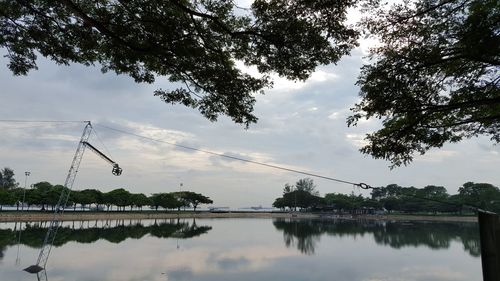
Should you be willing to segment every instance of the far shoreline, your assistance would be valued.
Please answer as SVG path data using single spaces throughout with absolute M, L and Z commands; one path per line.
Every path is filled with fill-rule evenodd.
M 262 212 L 228 211 L 220 212 L 200 211 L 196 212 L 188 211 L 183 211 L 179 212 L 173 211 L 166 212 L 146 211 L 131 211 L 91 212 L 85 211 L 83 212 L 66 212 L 60 216 L 60 220 L 65 221 L 111 220 L 134 219 L 132 220 L 145 219 L 156 219 L 197 218 L 205 219 L 234 218 L 269 218 L 312 219 L 347 220 L 367 220 L 390 221 L 425 221 L 448 222 L 477 222 L 477 216 L 454 216 L 432 215 L 392 215 L 388 214 L 384 215 L 340 215 L 328 213 L 287 212 Z M 25 222 L 48 221 L 52 220 L 54 216 L 54 212 L 41 212 L 31 211 L 27 212 L 3 211 L 0 214 L 0 222 Z

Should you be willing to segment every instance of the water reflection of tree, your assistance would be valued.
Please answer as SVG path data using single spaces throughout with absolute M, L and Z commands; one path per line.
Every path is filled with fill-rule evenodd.
M 105 240 L 114 243 L 120 243 L 127 239 L 139 239 L 147 235 L 160 238 L 176 238 L 187 239 L 202 235 L 211 230 L 212 226 L 198 226 L 195 220 L 191 222 L 178 220 L 162 221 L 160 222 L 156 221 L 151 225 L 146 226 L 140 222 L 129 222 L 127 223 L 123 220 L 107 222 L 104 227 L 98 227 L 97 224 L 84 228 L 82 223 L 80 226 L 73 224 L 70 226 L 60 227 L 57 235 L 54 241 L 54 246 L 61 246 L 69 242 L 88 243 L 93 243 L 99 240 Z M 47 230 L 47 225 L 40 223 L 34 224 L 26 224 L 20 242 L 22 244 L 34 248 L 40 248 L 43 244 L 43 240 Z M 9 246 L 15 245 L 19 242 L 16 238 L 16 231 L 11 229 L 0 229 L 0 259 L 2 259 L 4 250 Z
M 445 249 L 449 248 L 451 240 L 456 240 L 462 242 L 464 249 L 471 255 L 476 257 L 480 256 L 480 250 L 478 229 L 477 224 L 473 223 L 429 222 L 413 222 L 409 223 L 393 222 L 367 221 L 362 222 L 358 221 L 305 220 L 278 219 L 273 221 L 274 226 L 279 230 L 284 231 L 284 241 L 287 248 L 295 244 L 300 252 L 307 254 L 314 254 L 315 247 L 317 243 L 322 235 L 335 236 L 353 236 L 371 234 L 377 244 L 386 245 L 396 249 L 412 246 L 415 247 L 426 246 L 432 249 Z
M 10 245 L 11 241 L 15 241 L 16 237 L 15 231 L 9 230 L 0 229 L 0 260 L 3 259 L 4 255 L 4 252 L 7 246 Z
M 317 227 L 316 223 L 313 221 L 303 220 L 305 221 L 294 221 L 276 220 L 272 222 L 276 228 L 283 231 L 284 239 L 285 243 L 287 247 L 296 246 L 302 253 L 310 255 L 314 254 L 316 244 L 320 241 L 320 237 L 322 233 L 321 229 Z

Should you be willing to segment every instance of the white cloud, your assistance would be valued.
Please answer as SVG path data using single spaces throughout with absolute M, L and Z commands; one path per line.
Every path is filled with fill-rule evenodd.
M 421 156 L 419 156 L 415 157 L 415 161 L 430 162 L 442 162 L 447 159 L 452 158 L 460 153 L 457 151 L 440 149 L 442 150 L 432 150 Z
M 72 142 L 77 142 L 81 139 L 78 137 L 73 135 L 59 134 L 42 134 L 37 137 L 37 138 L 41 139 L 52 140 L 58 140 Z
M 465 281 L 468 277 L 461 272 L 453 270 L 447 267 L 431 266 L 433 267 L 411 266 L 406 267 L 402 268 L 397 272 L 390 272 L 391 276 L 386 276 L 378 273 L 376 277 L 369 277 L 363 281 L 424 281 L 428 280 L 445 281 L 453 281 L 460 280 Z
M 331 113 L 328 117 L 329 119 L 334 120 L 340 119 L 342 117 L 340 112 L 335 112 Z
M 368 144 L 368 143 L 365 139 L 364 140 L 365 136 L 364 134 L 348 133 L 345 136 L 347 141 L 351 143 L 354 146 L 358 148 L 360 148 Z
M 187 132 L 176 130 L 167 129 L 156 126 L 150 124 L 134 122 L 127 122 L 126 125 L 132 130 L 136 130 L 139 135 L 163 141 L 174 143 L 178 143 L 184 141 L 190 140 L 194 140 L 195 136 L 192 134 Z
M 322 70 L 318 70 L 314 72 L 308 80 L 309 81 L 312 83 L 317 82 L 332 82 L 339 77 L 338 76 L 338 75 L 334 73 L 330 73 Z
M 311 74 L 310 78 L 305 81 L 292 81 L 282 77 L 276 76 L 272 76 L 274 82 L 273 89 L 276 91 L 296 91 L 315 84 L 328 82 L 330 83 L 337 79 L 338 75 L 334 73 L 327 72 L 323 70 L 317 70 Z
M 229 249 L 225 251 L 214 251 L 214 249 L 204 248 L 189 249 L 181 252 L 178 252 L 174 255 L 169 255 L 163 260 L 163 264 L 167 264 L 167 276 L 169 271 L 181 269 L 186 270 L 199 275 L 210 273 L 248 272 L 261 270 L 265 268 L 272 267 L 274 261 L 283 258 L 297 256 L 300 254 L 295 251 L 288 250 L 278 246 L 276 247 L 253 245 L 246 247 L 246 246 Z M 228 260 L 235 261 L 244 260 L 243 264 L 230 268 L 221 268 L 219 263 Z

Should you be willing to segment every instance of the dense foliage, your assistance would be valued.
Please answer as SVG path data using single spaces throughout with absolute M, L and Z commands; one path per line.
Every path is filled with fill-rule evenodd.
M 389 8 L 385 6 L 370 5 L 371 15 L 362 24 L 366 32 L 381 43 L 371 50 L 371 61 L 363 67 L 358 82 L 361 89 L 361 101 L 353 107 L 354 113 L 347 122 L 354 126 L 360 119 L 373 118 L 382 119 L 383 128 L 367 136 L 368 144 L 360 150 L 377 158 L 390 160 L 394 166 L 405 165 L 411 161 L 415 153 L 423 154 L 429 149 L 435 147 L 440 148 L 445 142 L 457 142 L 463 139 L 481 135 L 489 136 L 493 142 L 500 143 L 500 2 L 496 0 L 419 0 L 415 1 L 404 1 Z
M 138 82 L 152 83 L 159 76 L 167 76 L 180 87 L 173 90 L 159 89 L 154 93 L 167 103 L 178 103 L 197 109 L 210 120 L 215 121 L 221 113 L 246 126 L 258 119 L 253 113 L 255 98 L 253 94 L 273 85 L 268 74 L 275 73 L 290 79 L 306 79 L 318 65 L 335 63 L 357 45 L 358 32 L 345 24 L 347 10 L 361 3 L 370 14 L 360 22 L 361 31 L 381 43 L 371 50 L 371 61 L 363 67 L 358 82 L 361 89 L 361 101 L 355 105 L 347 124 L 354 125 L 362 118 L 382 118 L 383 128 L 366 136 L 369 143 L 360 151 L 392 162 L 392 167 L 410 163 L 415 153 L 423 154 L 431 148 L 479 135 L 489 136 L 495 142 L 500 142 L 499 126 L 500 116 L 500 3 L 496 0 L 414 0 L 392 5 L 377 0 L 305 1 L 254 0 L 250 8 L 241 8 L 233 1 L 212 0 L 118 1 L 39 0 L 35 1 L 0 1 L 0 47 L 7 49 L 10 70 L 17 75 L 23 75 L 36 68 L 37 53 L 60 64 L 78 63 L 86 65 L 99 64 L 103 70 L 131 76 Z M 261 75 L 251 77 L 235 65 L 237 61 L 257 68 Z
M 177 89 L 158 89 L 154 93 L 167 103 L 178 103 L 197 109 L 210 120 L 215 121 L 221 114 L 247 126 L 258 119 L 253 113 L 255 94 L 272 85 L 270 74 L 275 73 L 290 79 L 307 79 L 318 65 L 334 63 L 358 44 L 358 31 L 345 24 L 347 10 L 361 4 L 369 13 L 359 24 L 361 31 L 380 43 L 371 50 L 371 61 L 362 68 L 358 83 L 361 88 L 361 101 L 355 105 L 347 124 L 355 126 L 360 119 L 382 118 L 383 128 L 366 136 L 368 143 L 361 151 L 374 157 L 392 161 L 392 167 L 410 163 L 415 153 L 424 154 L 428 149 L 479 135 L 489 136 L 493 142 L 500 143 L 500 72 L 500 2 L 496 0 L 411 0 L 392 5 L 378 0 L 306 1 L 254 0 L 250 8 L 241 8 L 233 1 L 211 0 L 117 1 L 107 0 L 91 1 L 69 0 L 57 1 L 41 0 L 31 1 L 0 1 L 0 47 L 6 50 L 10 70 L 17 75 L 24 75 L 36 67 L 37 54 L 41 54 L 59 64 L 77 63 L 87 65 L 99 64 L 103 72 L 110 71 L 131 76 L 135 81 L 151 83 L 159 76 L 167 76 Z M 252 77 L 237 67 L 237 61 L 256 68 L 260 74 Z
M 354 5 L 355 0 L 327 1 L 303 1 L 255 0 L 249 9 L 241 9 L 232 1 L 213 0 L 117 1 L 108 0 L 90 1 L 69 0 L 59 1 L 40 0 L 34 1 L 0 1 L 0 47 L 7 49 L 8 66 L 15 75 L 23 75 L 36 68 L 37 53 L 60 64 L 78 63 L 86 65 L 100 64 L 103 72 L 110 71 L 131 76 L 138 82 L 152 83 L 159 76 L 168 76 L 169 80 L 184 85 L 174 90 L 157 90 L 155 94 L 168 103 L 177 103 L 196 108 L 210 120 L 216 120 L 220 113 L 229 116 L 236 122 L 248 125 L 258 119 L 252 114 L 255 101 L 253 94 L 272 84 L 268 74 L 274 72 L 290 79 L 306 79 L 318 64 L 335 63 L 356 45 L 357 32 L 345 25 L 346 10 Z M 236 60 L 257 68 L 262 75 L 254 77 L 244 73 L 236 67 Z

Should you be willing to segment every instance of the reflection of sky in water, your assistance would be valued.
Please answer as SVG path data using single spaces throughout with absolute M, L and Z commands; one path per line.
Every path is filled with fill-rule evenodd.
M 292 281 L 296 280 L 395 281 L 437 281 L 460 280 L 467 281 L 482 280 L 480 258 L 471 256 L 464 248 L 463 243 L 450 232 L 450 241 L 442 248 L 434 249 L 424 245 L 408 245 L 398 248 L 376 243 L 374 234 L 369 232 L 355 235 L 335 235 L 331 233 L 319 232 L 312 234 L 314 253 L 304 254 L 297 248 L 299 237 L 305 233 L 292 232 L 299 226 L 292 224 L 288 226 L 294 242 L 287 247 L 285 243 L 286 231 L 275 227 L 272 220 L 262 219 L 224 219 L 204 220 L 198 219 L 196 225 L 213 227 L 210 231 L 190 239 L 162 238 L 146 235 L 139 239 L 128 238 L 120 243 L 112 243 L 106 240 L 99 240 L 93 243 L 85 244 L 72 241 L 53 249 L 48 264 L 48 276 L 50 281 L 69 280 L 93 281 L 108 280 L 113 281 L 168 280 L 172 281 L 277 280 Z M 21 265 L 15 266 L 17 246 L 9 246 L 3 251 L 4 256 L 0 261 L 0 280 L 16 281 L 21 280 L 36 280 L 36 276 L 20 271 L 35 260 L 39 250 L 21 244 L 20 251 Z M 5 229 L 6 224 L 0 224 L 0 229 Z

